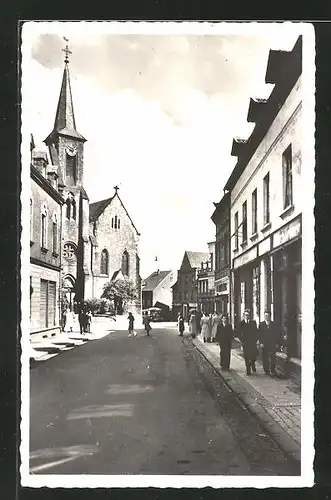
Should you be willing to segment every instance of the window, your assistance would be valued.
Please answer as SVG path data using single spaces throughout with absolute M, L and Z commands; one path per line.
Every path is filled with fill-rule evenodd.
M 64 244 L 63 249 L 63 257 L 69 260 L 71 260 L 75 257 L 76 249 L 77 247 L 72 243 L 68 242 Z
M 257 189 L 255 189 L 252 194 L 252 232 L 253 236 L 256 232 L 257 234 Z
M 115 217 L 112 217 L 111 226 L 114 229 L 120 229 L 120 220 L 116 214 Z
M 33 239 L 33 200 L 34 199 L 30 198 L 30 240 L 32 243 Z
M 100 274 L 104 275 L 108 275 L 108 263 L 109 259 L 108 252 L 105 248 L 101 253 L 100 266 Z
M 74 198 L 72 200 L 72 216 L 73 220 L 76 220 L 76 202 Z
M 213 253 L 210 253 L 210 270 L 213 271 L 213 267 L 214 263 L 213 261 L 214 257 Z
M 41 248 L 43 249 L 47 249 L 47 208 L 45 204 L 43 204 L 41 208 Z
M 58 253 L 58 227 L 56 214 L 53 215 L 52 232 L 52 250 L 53 254 L 57 255 Z
M 223 239 L 223 243 L 224 261 L 224 266 L 228 264 L 229 262 L 229 236 L 227 230 L 224 234 Z
M 66 184 L 71 186 L 75 184 L 76 182 L 76 156 L 72 156 L 67 153 L 66 154 Z
M 243 244 L 246 243 L 247 239 L 247 202 L 245 201 L 242 206 L 242 242 Z
M 122 257 L 122 272 L 124 276 L 129 276 L 129 255 L 127 251 L 125 250 Z
M 188 293 L 189 292 L 185 291 L 185 300 L 188 300 Z
M 235 241 L 235 245 L 234 249 L 237 250 L 239 245 L 239 219 L 238 212 L 236 212 L 234 218 L 234 223 L 235 235 L 234 233 Z
M 268 224 L 270 221 L 270 190 L 269 183 L 270 185 L 269 178 L 269 173 L 264 177 L 263 182 L 263 219 L 264 225 Z
M 67 219 L 71 219 L 76 220 L 76 202 L 73 193 L 69 193 L 69 194 L 66 201 L 66 215 Z
M 139 277 L 140 271 L 140 260 L 138 254 L 136 254 L 136 273 L 137 277 Z
M 53 326 L 55 326 L 56 322 L 56 283 L 42 279 L 40 281 L 40 315 L 41 327 L 47 328 Z
M 292 183 L 292 149 L 291 144 L 285 151 L 282 156 L 283 174 L 283 196 L 284 204 L 283 208 L 285 209 L 292 205 L 293 200 Z

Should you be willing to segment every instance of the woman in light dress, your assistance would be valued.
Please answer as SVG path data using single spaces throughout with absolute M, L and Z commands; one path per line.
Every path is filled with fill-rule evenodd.
M 211 319 L 211 336 L 212 342 L 215 342 L 215 339 L 217 331 L 217 327 L 220 322 L 221 322 L 221 318 L 217 313 L 215 310 L 214 312 Z
M 68 332 L 73 332 L 74 322 L 74 314 L 72 310 L 68 307 L 66 311 L 66 327 Z
M 196 337 L 197 333 L 197 329 L 196 316 L 195 311 L 193 311 L 190 316 L 189 321 L 189 330 L 193 338 Z
M 211 318 L 205 313 L 204 312 L 201 321 L 201 334 L 203 338 L 204 342 L 210 342 L 211 334 Z

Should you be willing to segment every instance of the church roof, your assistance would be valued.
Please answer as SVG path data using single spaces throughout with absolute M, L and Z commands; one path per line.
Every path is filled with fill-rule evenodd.
M 68 63 L 65 63 L 60 93 L 56 115 L 52 133 L 48 136 L 45 142 L 48 143 L 54 133 L 57 133 L 71 137 L 84 141 L 86 140 L 76 129 L 73 103 L 71 89 Z
M 209 254 L 205 252 L 185 251 L 187 252 L 185 252 L 188 258 L 190 264 L 192 268 L 198 268 L 201 266 L 201 262 L 205 262 L 209 260 Z
M 123 208 L 131 223 L 138 235 L 140 235 L 125 207 L 117 192 L 116 188 L 115 193 L 112 197 L 96 202 L 90 204 L 90 206 L 89 221 L 92 222 L 96 221 L 104 211 L 108 205 L 110 205 L 114 198 L 117 197 L 119 200 Z
M 153 291 L 168 275 L 172 271 L 157 271 L 153 273 L 149 276 L 149 277 L 142 281 L 146 284 L 143 287 L 143 291 Z

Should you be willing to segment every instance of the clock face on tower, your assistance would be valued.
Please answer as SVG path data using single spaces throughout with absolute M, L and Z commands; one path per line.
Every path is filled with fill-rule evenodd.
M 69 156 L 75 156 L 77 153 L 77 148 L 74 146 L 69 145 L 68 147 L 67 145 L 66 151 Z

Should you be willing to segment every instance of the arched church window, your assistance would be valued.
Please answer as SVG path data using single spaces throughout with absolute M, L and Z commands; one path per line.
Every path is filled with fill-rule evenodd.
M 122 256 L 122 272 L 124 276 L 128 276 L 129 274 L 129 255 L 127 251 L 125 250 Z
M 68 242 L 64 244 L 63 249 L 63 257 L 69 260 L 71 260 L 75 257 L 76 249 L 77 249 L 76 245 L 70 242 Z
M 109 257 L 108 252 L 105 248 L 101 253 L 100 266 L 100 274 L 104 275 L 108 275 L 108 269 Z
M 66 184 L 69 185 L 74 185 L 76 182 L 76 164 L 77 166 L 76 157 L 76 153 L 73 149 L 74 153 L 75 154 L 71 154 L 71 150 L 67 149 L 66 156 Z
M 76 202 L 74 198 L 72 200 L 72 217 L 75 221 L 76 219 Z
M 117 215 L 115 215 L 115 219 L 114 226 L 116 230 L 117 228 Z

